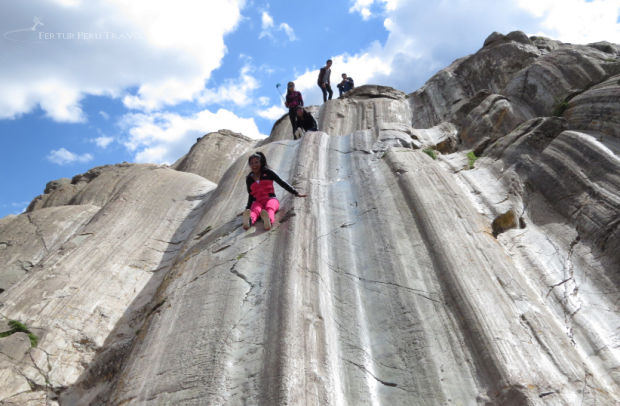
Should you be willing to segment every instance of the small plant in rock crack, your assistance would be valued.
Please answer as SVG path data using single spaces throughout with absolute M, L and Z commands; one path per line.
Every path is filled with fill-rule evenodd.
M 474 152 L 475 151 L 471 151 L 467 153 L 468 163 L 468 167 L 469 169 L 473 169 L 476 161 L 479 157 L 476 156 Z
M 435 160 L 437 158 L 436 153 L 433 149 L 427 148 L 429 149 L 424 149 L 423 152 L 425 153 L 433 159 Z
M 563 115 L 564 111 L 568 108 L 569 104 L 567 100 L 565 99 L 559 100 L 561 99 L 556 99 L 555 105 L 554 105 L 552 113 L 553 116 L 559 117 Z
M 20 322 L 16 320 L 10 320 L 8 323 L 11 330 L 6 331 L 4 332 L 0 332 L 0 338 L 6 337 L 11 335 L 15 333 L 22 332 L 28 335 L 32 347 L 36 347 L 38 344 L 38 337 L 29 330 L 25 325 Z

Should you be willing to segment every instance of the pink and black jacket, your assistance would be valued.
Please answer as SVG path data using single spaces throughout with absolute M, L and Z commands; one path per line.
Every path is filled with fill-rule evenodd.
M 249 194 L 246 209 L 249 209 L 254 201 L 257 200 L 262 203 L 270 198 L 274 198 L 276 197 L 273 183 L 274 181 L 284 189 L 297 196 L 300 193 L 279 177 L 276 173 L 269 169 L 263 169 L 259 181 L 254 181 L 251 171 L 246 178 L 246 183 L 248 194 Z
M 290 110 L 296 109 L 297 107 L 305 105 L 304 104 L 303 99 L 301 93 L 297 91 L 293 91 L 291 92 L 287 92 L 286 99 L 286 104 Z

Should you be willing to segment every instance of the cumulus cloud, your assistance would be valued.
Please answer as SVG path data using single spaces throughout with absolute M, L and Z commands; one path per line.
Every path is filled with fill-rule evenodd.
M 350 13 L 357 12 L 361 15 L 364 20 L 367 20 L 375 14 L 377 12 L 372 10 L 376 10 L 383 6 L 385 10 L 390 11 L 394 10 L 397 6 L 399 0 L 355 0 L 349 10 Z
M 351 12 L 358 12 L 362 17 L 365 20 L 369 19 L 372 14 L 370 10 L 370 8 L 374 2 L 374 0 L 356 0 L 349 10 Z
M 382 48 L 378 43 L 374 43 L 366 52 L 356 55 L 341 55 L 331 58 L 333 62 L 331 69 L 330 81 L 335 97 L 339 94 L 336 86 L 342 79 L 340 74 L 344 73 L 353 78 L 357 85 L 372 83 L 379 84 L 385 84 L 385 82 L 377 81 L 375 79 L 379 74 L 388 77 L 392 74 L 391 60 L 382 58 L 383 52 Z M 295 82 L 296 89 L 302 93 L 306 105 L 319 104 L 322 102 L 322 93 L 317 84 L 319 69 L 314 70 L 308 70 L 296 77 Z
M 245 65 L 241 70 L 238 78 L 225 80 L 223 85 L 221 85 L 215 89 L 205 89 L 197 96 L 197 100 L 203 104 L 207 104 L 231 102 L 238 106 L 244 106 L 249 104 L 252 100 L 252 92 L 257 89 L 260 85 L 259 81 L 252 75 L 254 68 L 250 65 Z
M 47 157 L 50 162 L 60 165 L 64 165 L 76 162 L 85 163 L 91 161 L 94 157 L 89 153 L 87 153 L 80 155 L 73 153 L 63 147 L 57 150 L 52 150 Z
M 552 0 L 517 0 L 518 5 L 533 15 L 542 19 L 540 30 L 533 33 L 552 37 L 565 42 L 578 43 L 590 43 L 605 40 L 616 43 L 620 43 L 620 23 L 618 19 L 620 12 L 620 2 L 616 0 L 595 0 L 591 1 L 577 0 L 566 0 L 559 2 Z
M 215 9 L 209 2 L 197 0 L 180 0 L 172 3 L 164 0 L 136 0 L 129 2 L 118 0 L 85 2 L 65 0 L 55 2 L 35 0 L 13 3 L 0 14 L 0 26 L 5 29 L 0 38 L 0 51 L 4 57 L 0 68 L 0 118 L 15 118 L 40 106 L 47 115 L 56 121 L 77 122 L 86 120 L 79 102 L 87 95 L 121 97 L 128 108 L 152 110 L 190 100 L 200 93 L 213 70 L 218 68 L 225 53 L 224 35 L 235 29 L 240 20 L 245 0 L 221 0 Z M 34 16 L 38 16 L 40 24 L 33 22 Z
M 95 137 L 94 141 L 97 146 L 101 148 L 107 148 L 108 145 L 114 141 L 114 139 L 113 137 L 105 136 L 101 136 L 96 138 Z
M 510 2 L 498 2 L 490 0 L 461 0 L 434 2 L 418 0 L 403 1 L 397 0 L 355 0 L 349 11 L 360 14 L 363 19 L 381 16 L 384 20 L 384 26 L 389 34 L 384 44 L 373 43 L 368 49 L 353 56 L 341 55 L 333 58 L 332 83 L 339 78 L 339 72 L 347 72 L 356 79 L 356 85 L 369 82 L 389 85 L 407 92 L 414 91 L 436 72 L 447 66 L 456 59 L 481 48 L 485 38 L 494 31 L 510 32 L 517 29 L 530 34 L 544 35 L 564 42 L 586 43 L 604 40 L 620 43 L 620 24 L 617 20 L 620 9 L 619 0 L 568 0 L 560 2 L 553 0 L 514 0 Z M 316 71 L 300 75 L 297 81 L 309 90 L 308 95 L 313 97 L 321 92 L 311 82 L 316 79 Z M 361 66 L 347 64 L 349 62 L 377 61 Z
M 284 32 L 289 41 L 295 41 L 297 38 L 293 29 L 290 25 L 285 22 L 280 23 L 277 29 L 274 28 L 275 26 L 273 18 L 267 11 L 263 11 L 261 17 L 261 32 L 259 35 L 259 39 L 263 38 L 268 37 L 275 40 L 275 32 Z
M 214 113 L 208 110 L 204 110 L 187 116 L 176 113 L 164 112 L 158 112 L 149 114 L 139 113 L 131 113 L 124 116 L 120 123 L 121 127 L 128 136 L 124 143 L 127 149 L 135 154 L 135 162 L 172 163 L 188 151 L 195 142 L 197 138 L 207 133 L 216 131 L 220 129 L 228 129 L 253 138 L 262 138 L 267 136 L 260 132 L 253 118 L 242 118 L 225 109 L 220 109 Z
M 297 39 L 293 29 L 286 23 L 281 23 L 279 26 L 279 30 L 284 31 L 290 41 L 294 41 Z
M 275 120 L 279 119 L 283 115 L 287 113 L 287 110 L 279 106 L 274 105 L 266 109 L 261 110 L 257 111 L 257 114 L 261 117 L 271 120 Z
M 259 37 L 260 38 L 262 37 L 264 32 L 266 35 L 266 30 L 273 27 L 274 23 L 274 21 L 270 14 L 264 11 L 263 10 L 261 17 L 261 26 L 263 30 L 263 31 Z

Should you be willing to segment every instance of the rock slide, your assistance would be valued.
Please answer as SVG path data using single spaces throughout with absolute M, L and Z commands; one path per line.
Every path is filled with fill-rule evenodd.
M 0 333 L 9 330 L 8 320 L 18 320 L 39 339 L 36 347 L 23 330 L 0 338 L 0 405 L 128 405 L 132 404 L 207 405 L 616 405 L 620 400 L 620 292 L 620 122 L 620 47 L 613 44 L 570 45 L 517 33 L 491 35 L 479 52 L 456 61 L 410 95 L 382 86 L 366 85 L 312 110 L 321 128 L 293 141 L 287 115 L 277 122 L 269 138 L 258 143 L 224 129 L 204 136 L 173 166 L 122 164 L 97 168 L 73 178 L 51 182 L 24 214 L 0 219 Z M 273 229 L 266 233 L 259 224 L 244 232 L 239 215 L 246 201 L 247 156 L 257 148 L 265 153 L 271 167 L 310 197 L 298 199 L 277 188 L 281 204 Z

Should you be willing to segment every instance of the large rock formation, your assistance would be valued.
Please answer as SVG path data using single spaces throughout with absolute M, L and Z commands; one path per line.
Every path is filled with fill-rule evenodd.
M 517 33 L 491 35 L 478 53 L 454 62 L 411 95 L 384 86 L 362 86 L 313 110 L 321 129 L 294 141 L 287 116 L 276 122 L 269 138 L 258 143 L 224 130 L 204 136 L 174 167 L 125 164 L 97 168 L 73 178 L 51 182 L 23 215 L 0 219 L 0 312 L 6 337 L 0 338 L 0 403 L 10 405 L 159 404 L 466 405 L 614 405 L 620 402 L 620 292 L 620 169 L 619 150 L 620 50 L 616 44 L 570 45 Z M 281 204 L 273 229 L 266 233 L 259 224 L 244 232 L 238 218 L 246 199 L 247 155 L 257 147 L 267 155 L 270 166 L 309 197 L 299 199 L 277 188 Z

